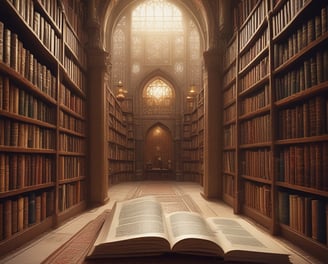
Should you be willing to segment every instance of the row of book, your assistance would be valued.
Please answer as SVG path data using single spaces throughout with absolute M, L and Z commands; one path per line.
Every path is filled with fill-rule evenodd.
M 241 165 L 240 169 L 242 175 L 271 180 L 272 178 L 270 171 L 271 171 L 272 166 L 271 161 L 272 151 L 268 148 L 259 148 L 261 149 L 249 150 L 243 150 L 241 153 L 240 163 Z
M 52 156 L 36 154 L 14 154 L 0 153 L 0 193 L 18 189 L 26 187 L 31 186 L 49 183 L 53 181 L 55 174 L 55 161 Z
M 59 100 L 60 104 L 64 105 L 72 111 L 79 115 L 83 116 L 85 115 L 86 107 L 85 100 L 81 97 L 77 95 L 66 86 L 64 85 L 66 84 L 61 83 L 60 88 L 59 96 Z
M 61 36 L 58 36 L 56 31 L 53 27 L 47 20 L 47 18 L 43 17 L 39 12 L 35 11 L 33 15 L 34 15 L 33 24 L 32 28 L 34 32 L 39 39 L 48 50 L 50 51 L 52 55 L 60 61 L 62 61 L 62 55 Z
M 85 12 L 86 6 L 83 5 L 87 4 L 82 1 L 80 1 L 77 3 L 73 1 L 67 0 L 63 0 L 62 2 L 64 6 L 65 12 L 66 15 L 70 25 L 81 42 L 83 43 L 87 40 L 87 36 L 84 29 L 83 28 L 84 24 L 83 26 L 84 21 L 87 21 L 87 17 L 85 16 Z
M 313 14 L 313 16 L 302 22 L 287 38 L 282 41 L 284 42 L 279 42 L 274 45 L 274 67 L 276 68 L 285 62 L 306 47 L 312 42 L 318 39 L 322 36 L 326 34 L 328 29 L 328 21 L 327 16 L 328 10 L 328 6 L 323 6 L 319 14 Z
M 67 46 L 68 46 L 75 56 L 78 61 L 83 68 L 86 68 L 87 62 L 87 58 L 86 53 L 80 41 L 76 36 L 72 29 L 67 25 L 66 27 L 65 42 Z
M 182 143 L 182 148 L 187 149 L 194 149 L 194 150 L 198 148 L 199 146 L 199 140 L 198 136 L 194 136 L 190 138 L 184 138 L 184 141 Z
M 271 217 L 272 213 L 271 187 L 269 185 L 261 184 L 249 181 L 245 181 L 244 184 L 244 193 L 245 205 L 258 211 L 262 214 L 268 217 Z
M 112 90 L 111 91 L 108 86 L 106 99 L 107 101 L 106 109 L 107 113 L 107 130 L 108 152 L 108 171 L 109 179 L 112 184 L 119 182 L 133 179 L 135 154 L 134 153 L 134 143 L 133 120 L 133 116 L 130 111 L 132 106 L 132 100 L 124 100 L 121 105 L 117 100 Z
M 316 197 L 310 196 L 300 193 L 291 193 L 280 190 L 278 193 L 278 216 L 280 223 L 287 225 L 291 228 L 298 232 L 323 244 L 328 243 L 328 225 L 327 227 L 328 219 L 328 203 L 324 199 L 320 199 Z
M 59 156 L 59 172 L 58 179 L 60 180 L 77 178 L 86 176 L 86 164 L 85 159 L 84 157 L 66 156 Z
M 223 164 L 224 172 L 234 173 L 236 170 L 236 152 L 234 151 L 224 151 L 223 154 Z
M 68 114 L 62 111 L 60 111 L 59 114 L 59 123 L 60 127 L 73 131 L 80 134 L 85 134 L 85 121 Z
M 33 28 L 33 14 L 35 13 L 35 9 L 36 9 L 40 8 L 39 3 L 40 3 L 42 7 L 47 13 L 51 18 L 51 19 L 55 24 L 57 28 L 61 33 L 62 29 L 63 14 L 61 6 L 58 2 L 57 0 L 43 0 L 35 2 L 36 1 L 30 0 L 8 0 L 20 15 L 27 24 L 32 28 Z
M 134 172 L 134 166 L 133 162 L 124 162 L 118 161 L 116 162 L 112 160 L 109 160 L 109 175 L 111 176 L 115 174 L 119 174 L 127 172 Z
M 236 99 L 236 85 L 234 82 L 229 88 L 225 90 L 223 94 L 223 98 L 224 106 L 226 106 L 226 105 L 231 103 L 232 102 Z
M 81 154 L 84 154 L 86 150 L 86 143 L 84 138 L 78 137 L 65 133 L 60 133 L 59 138 L 59 148 L 61 151 L 68 152 L 73 152 Z
M 234 104 L 224 109 L 223 115 L 223 119 L 224 123 L 235 120 L 236 116 L 236 107 Z
M 23 89 L 19 88 L 8 78 L 0 75 L 0 110 L 34 119 L 52 124 L 54 124 L 56 119 L 56 108 L 50 105 L 45 103 L 40 99 Z
M 283 109 L 278 111 L 278 127 L 277 134 L 279 139 L 286 139 L 304 137 L 318 136 L 328 134 L 328 98 L 321 95 L 318 95 L 300 103 L 289 108 Z
M 126 146 L 127 140 L 126 134 L 120 133 L 116 133 L 118 132 L 114 130 L 109 128 L 108 131 L 108 140 L 113 143 L 123 146 Z
M 224 147 L 235 147 L 237 142 L 236 133 L 236 125 L 234 124 L 232 124 L 224 128 L 224 142 L 223 140 Z
M 225 51 L 227 51 L 223 54 L 224 58 L 223 58 L 225 70 L 235 61 L 237 54 L 237 43 L 236 38 L 233 38 L 231 43 L 228 46 Z
M 266 27 L 264 31 L 253 45 L 244 53 L 240 56 L 239 61 L 239 71 L 243 70 L 243 69 L 265 49 L 268 47 L 269 33 L 268 27 Z M 235 52 L 236 54 L 236 49 Z
M 231 83 L 236 77 L 236 65 L 235 63 L 233 64 L 229 68 L 225 73 L 223 77 L 223 81 L 222 82 L 224 87 L 225 87 Z
M 268 10 L 267 4 L 267 0 L 259 0 L 260 4 L 256 7 L 256 9 L 246 22 L 242 27 L 240 31 L 239 42 L 240 49 L 241 51 L 252 37 L 253 35 L 266 18 Z
M 54 211 L 54 191 L 43 191 L 41 192 L 30 192 L 29 194 L 23 195 L 9 199 L 0 202 L 0 240 L 8 239 L 12 237 L 15 233 L 20 232 L 34 225 L 43 221 L 48 217 L 52 215 Z
M 247 120 L 240 123 L 240 143 L 243 144 L 253 144 L 265 142 L 270 142 L 272 138 L 271 127 L 271 118 L 270 114 L 265 114 L 265 115 L 253 118 L 254 119 Z
M 243 1 L 239 1 L 238 4 L 238 8 L 239 22 L 239 26 L 243 24 L 243 22 L 244 22 L 255 7 L 258 2 L 262 0 L 245 0 Z
M 274 83 L 275 95 L 277 100 L 287 97 L 322 83 L 328 81 L 328 53 L 327 49 L 325 50 L 319 50 L 314 54 L 312 54 L 309 58 L 307 57 L 302 62 L 297 64 L 294 68 L 287 72 L 277 75 L 277 78 L 275 78 Z
M 120 107 L 116 102 L 113 104 L 109 103 L 108 106 L 108 116 L 110 117 L 109 121 L 112 122 L 113 122 L 114 119 L 116 122 L 123 123 L 122 120 L 124 120 L 124 115 L 122 111 L 121 112 Z
M 56 147 L 56 136 L 55 130 L 26 123 L 13 121 L 9 119 L 2 118 L 0 121 L 0 145 L 5 146 L 10 146 L 24 148 L 45 149 L 49 149 L 54 150 Z
M 126 123 L 123 123 L 119 117 L 110 115 L 111 116 L 107 116 L 108 124 L 109 126 L 109 130 L 115 131 L 123 135 L 125 135 L 127 130 Z
M 328 191 L 328 180 L 327 176 L 328 172 L 328 142 L 317 142 L 319 143 L 299 144 L 282 147 L 279 151 L 277 163 L 277 170 L 279 173 L 277 179 L 279 181 L 301 186 L 303 186 L 320 190 Z
M 55 99 L 57 95 L 57 85 L 56 78 L 49 68 L 45 65 L 40 62 L 30 50 L 26 49 L 24 43 L 19 39 L 17 34 L 8 28 L 0 20 L 0 62 L 3 62 L 12 68 L 19 73 L 23 77 L 28 80 L 40 90 Z
M 60 31 L 62 31 L 62 26 L 63 16 L 62 7 L 58 1 L 56 0 L 42 0 L 40 1 L 39 1 L 48 14 L 54 22 Z M 20 1 L 25 1 L 23 0 L 17 0 Z
M 273 35 L 274 37 L 278 35 L 294 18 L 303 8 L 305 6 L 313 0 L 289 0 L 284 3 L 281 8 L 273 17 Z
M 85 192 L 85 182 L 83 181 L 79 181 L 77 182 L 65 184 L 61 184 L 59 185 L 58 196 L 58 208 L 60 212 L 64 211 L 69 208 L 79 203 L 84 196 L 82 196 Z
M 269 71 L 269 60 L 267 56 L 263 58 L 263 59 L 244 75 L 240 78 L 239 93 L 248 89 L 268 75 Z
M 63 64 L 65 68 L 66 72 L 70 78 L 81 91 L 84 92 L 86 91 L 86 77 L 83 71 L 76 62 L 67 56 L 65 55 Z
M 115 144 L 111 143 L 109 143 L 108 154 L 108 158 L 111 159 L 124 161 L 125 160 L 129 160 L 129 152 L 125 147 L 121 147 Z
M 40 5 L 36 5 L 34 1 L 23 2 L 22 0 L 14 0 L 16 1 L 11 1 L 13 6 L 20 15 L 20 16 L 27 24 L 40 40 L 56 58 L 60 60 L 61 56 L 60 43 L 60 39 L 56 32 L 62 29 L 62 24 L 63 17 L 61 11 L 57 6 L 57 11 L 55 16 L 53 18 L 53 23 L 49 23 L 48 18 L 41 15 L 42 11 L 37 9 L 41 9 Z M 42 7 L 47 6 L 46 4 Z M 55 28 L 52 26 L 55 25 Z
M 265 84 L 265 85 L 249 96 L 244 99 L 241 100 L 240 105 L 240 114 L 242 115 L 254 112 L 270 104 L 270 97 L 269 88 L 268 84 Z

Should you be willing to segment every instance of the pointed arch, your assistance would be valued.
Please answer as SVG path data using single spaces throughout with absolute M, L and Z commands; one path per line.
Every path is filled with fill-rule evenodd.
M 144 152 L 144 162 L 145 168 L 150 169 L 172 169 L 173 149 L 173 139 L 172 134 L 168 127 L 161 123 L 162 122 L 157 122 L 147 130 L 146 134 Z
M 175 111 L 176 99 L 175 90 L 172 84 L 167 80 L 160 75 L 155 75 L 146 82 L 143 86 L 141 92 L 141 98 L 142 110 L 143 114 L 148 115 L 152 115 L 173 114 Z

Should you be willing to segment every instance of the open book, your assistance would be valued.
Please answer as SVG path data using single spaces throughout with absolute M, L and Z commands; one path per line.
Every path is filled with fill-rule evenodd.
M 204 218 L 198 213 L 182 211 L 164 214 L 160 202 L 153 197 L 142 197 L 134 199 L 116 203 L 110 215 L 105 221 L 94 245 L 89 253 L 88 258 L 127 257 L 143 256 L 168 253 L 174 253 L 191 254 L 222 257 L 224 260 L 235 261 L 270 263 L 289 263 L 289 258 L 287 253 L 267 235 L 263 234 L 250 224 L 244 220 L 235 218 L 216 217 Z

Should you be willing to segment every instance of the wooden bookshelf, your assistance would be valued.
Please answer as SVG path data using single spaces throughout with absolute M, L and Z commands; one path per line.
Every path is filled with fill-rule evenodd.
M 204 159 L 203 155 L 204 151 L 204 90 L 202 89 L 194 98 L 188 99 L 189 106 L 188 111 L 184 113 L 184 117 L 182 125 L 183 129 L 182 142 L 182 162 L 183 174 L 179 180 L 197 182 L 201 184 L 203 183 L 203 167 Z
M 327 118 L 328 64 L 327 66 L 328 51 L 327 46 L 328 42 L 327 19 L 328 4 L 323 2 L 319 4 L 315 1 L 303 1 L 298 4 L 291 1 L 285 1 L 273 9 L 272 22 L 273 61 L 275 66 L 272 73 L 274 86 L 273 101 L 276 113 L 276 121 L 280 128 L 276 133 L 277 146 L 275 152 L 276 175 L 278 198 L 278 203 L 283 204 L 277 215 L 281 231 L 295 243 L 305 246 L 322 259 L 328 252 L 327 243 L 328 239 L 327 230 L 328 187 L 326 178 L 327 170 L 327 155 L 328 139 Z M 283 13 L 288 14 L 286 23 L 282 23 L 280 20 Z M 287 217 L 283 216 L 288 213 Z
M 237 88 L 236 77 L 238 61 L 237 62 L 238 38 L 237 34 L 234 34 L 227 44 L 227 51 L 224 56 L 223 83 L 222 95 L 223 97 L 223 133 L 224 138 L 223 145 L 223 177 L 222 181 L 223 189 L 222 199 L 233 207 L 233 202 L 235 195 L 236 185 L 237 161 L 237 123 Z
M 115 184 L 121 182 L 134 180 L 135 164 L 135 145 L 134 132 L 133 109 L 133 98 L 126 98 L 122 101 L 117 100 L 114 93 L 111 88 L 107 85 L 107 115 L 108 161 L 108 175 L 110 184 Z
M 0 218 L 0 235 L 1 255 L 19 246 L 53 226 L 57 225 L 85 208 L 86 204 L 86 168 L 85 93 L 86 89 L 85 72 L 87 68 L 84 49 L 86 39 L 81 22 L 83 6 L 81 1 L 43 1 L 28 0 L 23 4 L 19 1 L 1 1 L 0 8 L 0 146 Z M 70 16 L 80 17 L 72 21 Z
M 245 0 L 236 2 L 233 13 L 239 17 L 238 26 L 232 37 L 226 43 L 227 50 L 223 72 L 222 91 L 224 102 L 224 121 L 223 176 L 224 200 L 233 206 L 235 211 L 243 213 L 269 229 L 271 233 L 284 236 L 320 259 L 324 259 L 328 252 L 328 198 L 328 182 L 325 176 L 327 174 L 328 152 L 328 96 L 328 44 L 328 6 L 326 1 L 319 2 L 308 0 L 300 1 L 284 0 L 278 1 L 256 0 Z

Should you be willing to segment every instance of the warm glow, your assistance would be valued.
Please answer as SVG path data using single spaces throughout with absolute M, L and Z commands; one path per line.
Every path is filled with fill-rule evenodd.
M 182 16 L 180 10 L 176 7 L 170 3 L 164 0 L 147 0 L 138 6 L 132 13 L 132 31 L 156 32 L 183 31 L 182 20 Z
M 146 92 L 145 97 L 152 98 L 158 100 L 160 100 L 166 98 L 172 98 L 173 94 L 172 95 L 172 90 L 165 82 L 160 79 L 157 79 L 150 83 L 146 89 Z

